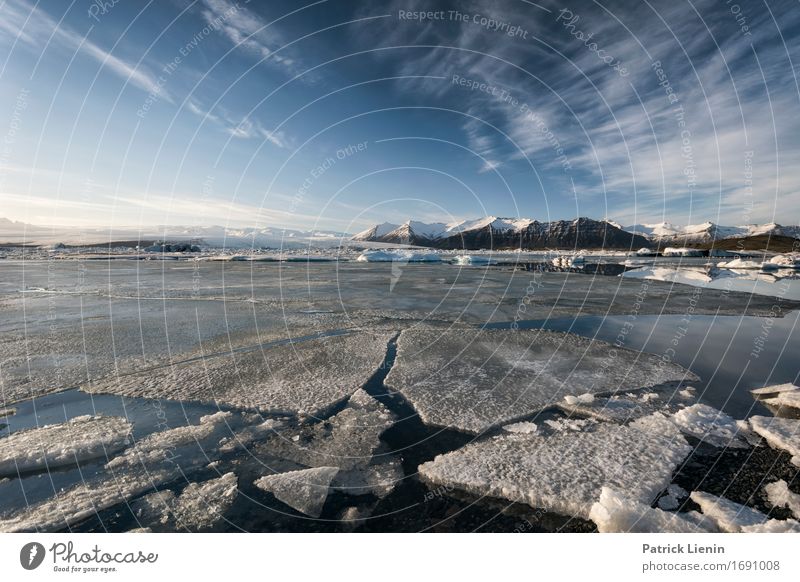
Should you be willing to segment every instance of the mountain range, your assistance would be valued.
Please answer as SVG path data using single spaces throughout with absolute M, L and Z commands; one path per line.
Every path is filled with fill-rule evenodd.
M 524 218 L 501 218 L 489 216 L 484 218 L 450 223 L 427 223 L 411 220 L 401 224 L 381 223 L 355 235 L 352 240 L 356 241 L 406 244 L 447 249 L 514 248 L 533 249 L 558 248 L 608 248 L 635 249 L 646 247 L 709 245 L 717 241 L 767 237 L 800 239 L 800 226 L 784 226 L 773 223 L 760 225 L 734 226 L 722 226 L 709 222 L 696 225 L 680 226 L 665 223 L 624 226 L 609 220 L 597 220 L 584 217 L 576 219 L 545 222 Z

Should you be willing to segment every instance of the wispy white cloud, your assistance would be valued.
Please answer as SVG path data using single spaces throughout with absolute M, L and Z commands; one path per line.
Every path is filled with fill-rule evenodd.
M 3 7 L 3 15 L 0 19 L 0 42 L 11 43 L 16 39 L 29 47 L 40 51 L 50 44 L 56 49 L 64 49 L 77 52 L 96 61 L 106 70 L 120 77 L 142 90 L 153 93 L 166 100 L 172 102 L 170 95 L 159 84 L 156 77 L 142 65 L 134 65 L 119 57 L 112 54 L 90 40 L 63 24 L 59 24 L 42 9 L 23 0 L 7 0 Z

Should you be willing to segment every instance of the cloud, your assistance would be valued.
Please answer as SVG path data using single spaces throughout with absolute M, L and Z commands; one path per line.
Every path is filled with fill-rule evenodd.
M 172 102 L 171 96 L 159 85 L 156 78 L 143 65 L 134 65 L 110 53 L 62 23 L 57 23 L 43 10 L 22 0 L 8 0 L 3 7 L 3 17 L 0 21 L 0 32 L 6 33 L 0 37 L 12 42 L 16 39 L 36 50 L 44 50 L 50 43 L 61 49 L 77 51 L 99 63 L 104 69 L 122 78 L 138 88 Z
M 253 52 L 266 62 L 278 64 L 294 74 L 298 71 L 295 60 L 277 52 L 284 43 L 275 27 L 267 22 L 250 10 L 228 0 L 205 0 L 205 8 L 201 13 L 204 19 L 208 24 L 219 25 L 219 30 L 234 45 Z

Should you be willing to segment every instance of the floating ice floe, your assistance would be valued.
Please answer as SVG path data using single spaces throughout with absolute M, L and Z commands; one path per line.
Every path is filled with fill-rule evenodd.
M 632 500 L 620 491 L 609 487 L 603 487 L 598 501 L 592 505 L 589 516 L 601 533 L 614 533 L 618 532 L 635 533 L 700 533 L 712 531 L 716 531 L 715 525 L 696 512 L 680 513 L 674 513 L 651 507 L 647 504 Z
M 179 457 L 180 465 L 174 461 L 180 447 L 192 444 L 212 436 L 215 430 L 224 425 L 231 413 L 219 413 L 202 417 L 200 425 L 185 426 L 156 433 L 144 438 L 105 465 L 111 473 L 80 484 L 39 503 L 33 504 L 0 520 L 0 531 L 10 532 L 23 531 L 59 531 L 93 516 L 98 512 L 153 490 L 166 483 L 185 476 L 192 466 L 200 466 L 204 459 L 191 460 L 183 456 Z
M 764 488 L 768 501 L 775 507 L 785 507 L 789 509 L 796 518 L 800 519 L 800 495 L 789 490 L 788 485 L 783 479 L 769 484 L 767 484 Z
M 674 427 L 669 437 L 661 433 L 644 432 L 630 426 L 602 423 L 593 425 L 583 432 L 561 431 L 545 436 L 517 434 L 507 434 L 476 442 L 419 466 L 420 475 L 431 484 L 457 488 L 476 495 L 496 497 L 527 504 L 563 515 L 589 518 L 590 510 L 601 494 L 603 486 L 625 491 L 630 500 L 649 506 L 669 484 L 674 470 L 692 450 Z
M 170 490 L 156 492 L 143 497 L 131 503 L 131 509 L 140 524 L 150 527 L 165 528 L 171 530 L 182 528 L 191 531 L 196 531 L 209 529 L 221 521 L 225 512 L 231 507 L 237 496 L 238 492 L 236 475 L 231 472 L 220 477 L 200 483 L 191 483 L 177 496 Z
M 783 450 L 793 455 L 791 462 L 796 466 L 800 467 L 800 420 L 775 417 L 754 416 L 749 418 L 749 422 L 752 430 L 765 439 L 769 445 L 774 448 Z
M 0 410 L 0 418 L 8 418 L 6 417 L 12 416 L 16 413 L 16 409 L 14 408 L 3 408 L 1 409 Z
M 391 333 L 353 333 L 282 345 L 272 346 L 263 350 L 230 353 L 213 357 L 199 357 L 183 363 L 97 382 L 83 389 L 95 393 L 111 393 L 134 397 L 197 401 L 256 410 L 267 413 L 323 416 L 331 407 L 344 400 L 364 384 L 382 363 Z
M 585 258 L 580 255 L 574 255 L 572 256 L 560 256 L 553 258 L 551 262 L 555 267 L 560 268 L 570 268 L 579 266 L 585 264 Z
M 356 260 L 359 262 L 441 262 L 441 257 L 438 253 L 406 250 L 369 250 L 361 254 Z
M 762 532 L 800 532 L 800 523 L 794 520 L 779 520 L 771 519 L 766 515 L 755 509 L 711 494 L 699 491 L 693 491 L 690 496 L 691 500 L 698 504 L 701 508 L 703 515 L 714 521 L 721 531 L 730 533 L 747 532 L 751 533 Z
M 500 426 L 556 405 L 569 395 L 608 393 L 637 389 L 697 377 L 680 366 L 662 361 L 659 357 L 615 347 L 602 341 L 586 339 L 572 334 L 539 330 L 522 330 L 511 332 L 500 330 L 482 330 L 473 332 L 416 330 L 402 332 L 399 338 L 396 362 L 384 382 L 392 389 L 402 393 L 427 424 L 451 427 L 470 433 L 480 433 L 494 426 Z
M 288 431 L 277 434 L 254 449 L 257 455 L 266 454 L 273 457 L 290 461 L 297 465 L 309 467 L 334 466 L 340 469 L 332 485 L 346 493 L 356 495 L 371 493 L 381 497 L 391 492 L 403 476 L 400 460 L 397 456 L 388 452 L 380 439 L 380 435 L 395 422 L 396 418 L 385 406 L 361 389 L 351 397 L 343 410 L 329 419 L 299 428 L 296 432 Z
M 330 484 L 339 471 L 339 467 L 317 467 L 315 468 L 307 469 L 266 476 L 255 481 L 255 485 L 260 489 L 271 493 L 279 500 L 300 512 L 313 517 L 319 517 L 330 490 Z
M 749 446 L 741 437 L 741 429 L 737 421 L 728 415 L 708 405 L 698 403 L 677 412 L 671 417 L 672 422 L 685 434 L 692 436 L 708 444 L 716 447 L 745 448 Z
M 15 432 L 0 440 L 0 476 L 15 476 L 21 473 L 76 464 L 98 458 L 108 458 L 128 445 L 132 425 L 122 417 L 88 416 L 80 416 L 63 423 Z

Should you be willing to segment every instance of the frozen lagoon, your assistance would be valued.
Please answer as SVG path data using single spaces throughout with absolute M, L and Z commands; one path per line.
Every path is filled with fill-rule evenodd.
M 635 322 L 625 334 L 624 348 L 649 352 L 700 376 L 690 380 L 700 400 L 739 419 L 773 413 L 750 396 L 748 389 L 796 379 L 797 338 L 794 331 L 798 305 L 790 296 L 776 297 L 653 281 L 565 270 L 541 271 L 504 265 L 467 267 L 447 264 L 201 262 L 197 261 L 58 261 L 0 262 L 0 368 L 4 408 L 17 410 L 4 418 L 0 439 L 40 425 L 63 423 L 84 414 L 122 417 L 133 425 L 133 440 L 200 423 L 200 418 L 222 410 L 230 413 L 206 437 L 181 444 L 181 473 L 155 467 L 159 480 L 140 486 L 139 474 L 126 473 L 126 490 L 104 490 L 114 459 L 127 454 L 125 448 L 98 459 L 76 459 L 61 467 L 0 480 L 0 519 L 33 528 L 124 531 L 140 527 L 177 529 L 175 514 L 196 529 L 324 531 L 356 528 L 382 531 L 591 530 L 586 512 L 559 516 L 554 504 L 542 518 L 534 507 L 460 487 L 454 479 L 434 485 L 419 479 L 417 467 L 472 443 L 480 449 L 506 417 L 469 429 L 456 422 L 430 422 L 411 396 L 414 387 L 394 384 L 404 365 L 405 338 L 434 337 L 423 356 L 439 358 L 454 338 L 480 338 L 484 327 L 497 327 L 493 334 L 522 337 L 514 328 L 547 328 L 614 343 L 626 322 Z M 796 486 L 790 454 L 764 444 L 742 451 L 716 447 L 691 435 L 686 438 L 693 450 L 672 475 L 685 489 L 729 496 L 734 503 L 755 502 L 762 513 L 769 513 L 758 487 L 781 479 Z M 337 474 L 316 519 L 254 485 L 260 478 L 332 463 L 311 460 L 319 455 L 359 459 L 356 473 Z M 547 428 L 546 419 L 562 422 L 565 413 L 553 410 L 565 394 L 557 393 L 509 415 Z M 181 508 L 209 505 L 192 492 L 225 490 L 225 501 L 210 508 L 221 515 L 209 524 L 190 521 Z M 358 408 L 340 417 L 360 387 L 389 408 L 391 427 Z M 161 500 L 166 518 L 145 520 L 130 509 L 139 498 L 167 490 L 173 495 Z M 75 518 L 59 521 L 56 499 L 63 489 L 89 505 Z M 577 337 L 564 343 L 562 354 L 591 369 L 590 351 Z M 305 399 L 279 392 L 296 377 Z M 464 356 L 478 372 L 486 372 L 470 350 Z M 98 487 L 96 494 L 77 488 L 87 478 Z M 773 443 L 791 442 L 791 425 Z M 21 516 L 26 497 L 36 510 Z M 325 343 L 342 344 L 344 351 L 325 350 Z M 721 486 L 735 474 L 735 487 Z M 513 359 L 526 361 L 523 347 Z M 572 425 L 591 432 L 597 425 Z M 667 351 L 677 334 L 675 354 Z M 282 404 L 268 406 L 273 394 Z

